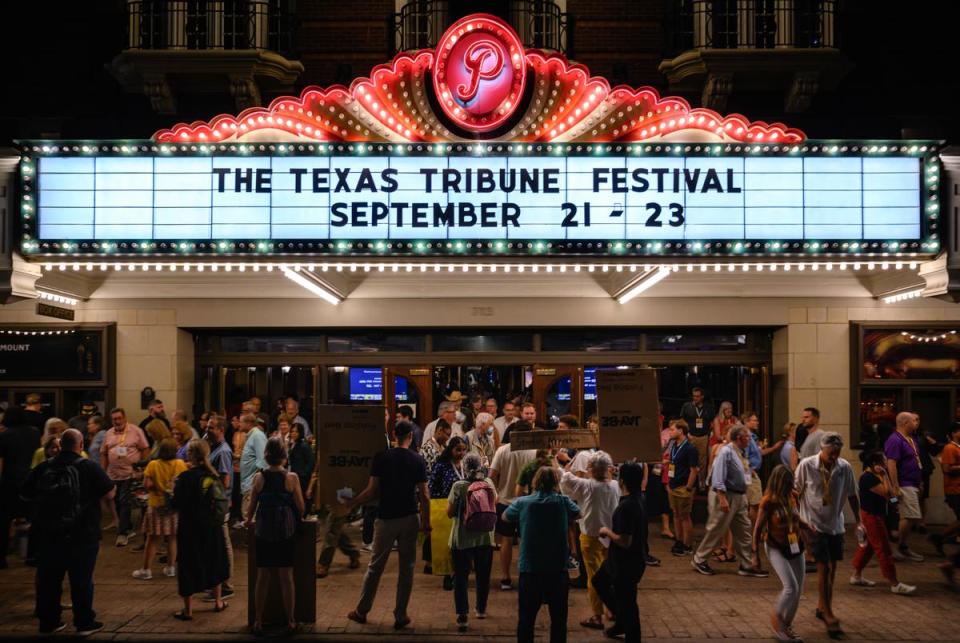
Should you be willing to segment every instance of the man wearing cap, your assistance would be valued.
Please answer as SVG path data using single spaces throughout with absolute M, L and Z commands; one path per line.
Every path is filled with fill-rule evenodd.
M 451 427 L 451 437 L 456 436 L 463 437 L 464 433 L 461 424 L 457 422 L 457 410 L 459 407 L 459 392 L 455 391 L 450 397 L 457 396 L 458 400 L 454 401 L 448 400 L 441 402 L 438 408 L 438 419 L 427 424 L 423 431 L 422 442 L 425 445 L 433 436 L 439 419 L 443 419 L 447 421 Z
M 79 414 L 72 417 L 68 420 L 68 425 L 72 428 L 77 429 L 82 434 L 86 434 L 90 417 L 97 413 L 97 408 L 96 404 L 90 401 L 85 401 L 80 404 Z
M 843 537 L 845 532 L 843 506 L 845 499 L 849 502 L 853 515 L 857 521 L 857 531 L 864 531 L 860 519 L 860 506 L 854 472 L 848 461 L 839 456 L 844 443 L 839 433 L 818 431 L 808 436 L 808 440 L 819 437 L 821 447 L 819 453 L 801 460 L 798 465 L 795 484 L 799 497 L 799 516 L 805 525 L 804 536 L 810 552 L 817 565 L 819 600 L 816 617 L 824 622 L 831 638 L 841 638 L 843 634 L 839 621 L 832 611 L 834 586 L 837 564 L 843 557 Z

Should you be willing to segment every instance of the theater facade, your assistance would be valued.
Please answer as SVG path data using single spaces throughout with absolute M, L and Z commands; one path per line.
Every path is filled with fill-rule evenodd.
M 675 414 L 693 386 L 703 386 L 709 399 L 760 412 L 764 434 L 774 439 L 807 405 L 820 408 L 824 427 L 840 431 L 853 447 L 909 407 L 935 435 L 960 418 L 960 311 L 952 300 L 950 215 L 955 197 L 954 158 L 938 140 L 812 140 L 796 127 L 712 111 L 644 87 L 615 86 L 559 54 L 525 48 L 509 24 L 493 16 L 475 13 L 452 23 L 434 48 L 400 54 L 347 86 L 311 87 L 261 107 L 169 127 L 141 140 L 23 140 L 0 160 L 7 211 L 5 251 L 12 266 L 7 305 L 0 307 L 0 399 L 16 402 L 36 390 L 55 408 L 75 408 L 83 398 L 125 407 L 136 416 L 152 392 L 170 408 L 235 410 L 254 393 L 271 406 L 286 393 L 297 395 L 308 418 L 324 403 L 412 404 L 422 425 L 434 417 L 437 403 L 454 391 L 529 396 L 546 419 L 568 412 L 584 417 L 596 409 L 596 370 L 646 365 L 657 369 L 664 413 Z

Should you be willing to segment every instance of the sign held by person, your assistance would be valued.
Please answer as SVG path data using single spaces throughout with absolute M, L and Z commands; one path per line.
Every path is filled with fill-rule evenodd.
M 359 494 L 367 485 L 374 457 L 387 448 L 384 423 L 385 409 L 381 406 L 320 405 L 318 409 L 318 421 L 316 426 L 317 472 L 320 502 L 335 506 L 340 499 Z
M 511 432 L 510 441 L 511 450 L 543 449 L 556 448 L 585 449 L 598 448 L 598 441 L 597 434 L 588 430 L 550 431 L 539 430 L 537 431 L 521 431 Z
M 599 440 L 600 448 L 609 453 L 615 462 L 623 462 L 633 458 L 645 462 L 659 461 L 661 455 L 657 381 L 655 369 L 639 369 L 608 371 L 597 371 L 597 392 L 600 429 Z

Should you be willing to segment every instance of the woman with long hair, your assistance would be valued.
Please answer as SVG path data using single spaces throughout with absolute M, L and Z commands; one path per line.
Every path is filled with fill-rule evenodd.
M 286 634 L 293 634 L 296 629 L 294 610 L 295 603 L 293 571 L 296 527 L 304 513 L 304 500 L 297 474 L 286 471 L 287 453 L 282 438 L 272 437 L 267 442 L 264 455 L 268 468 L 256 473 L 253 479 L 251 498 L 245 521 L 246 527 L 255 524 L 257 578 L 255 600 L 254 634 L 263 635 L 263 617 L 268 594 L 275 578 L 279 586 L 287 619 Z
M 167 542 L 167 562 L 163 569 L 164 574 L 170 578 L 176 575 L 175 565 L 177 557 L 176 539 L 178 516 L 171 503 L 171 499 L 176 478 L 187 469 L 186 463 L 176 457 L 177 449 L 175 441 L 170 437 L 157 443 L 157 457 L 149 462 L 143 474 L 144 485 L 148 493 L 148 499 L 144 522 L 144 530 L 146 537 L 143 566 L 133 572 L 133 577 L 140 580 L 148 580 L 152 579 L 151 564 L 159 542 L 165 538 Z M 153 421 L 163 424 L 157 420 Z
M 464 478 L 463 460 L 467 452 L 468 446 L 465 439 L 455 435 L 447 441 L 442 452 L 438 457 L 429 475 L 429 486 L 431 502 L 441 500 L 446 501 L 454 484 Z M 425 561 L 429 561 L 430 573 L 443 574 L 443 588 L 448 591 L 453 589 L 452 567 L 448 543 L 451 524 L 436 520 L 432 522 L 434 533 L 424 541 L 423 556 Z M 439 562 L 438 569 L 434 571 L 434 560 Z M 446 515 L 445 511 L 440 514 L 441 518 Z M 438 422 L 437 433 L 441 429 Z
M 493 483 L 487 476 L 487 472 L 482 455 L 472 452 L 463 457 L 463 479 L 454 483 L 447 499 L 447 516 L 453 519 L 449 542 L 454 570 L 454 598 L 458 629 L 461 633 L 467 630 L 469 606 L 467 591 L 470 570 L 472 565 L 476 576 L 476 595 L 475 614 L 478 619 L 485 619 L 493 557 L 493 530 L 480 531 L 473 525 L 466 522 L 468 505 L 475 494 L 485 494 L 489 507 L 493 509 L 494 520 L 497 494 Z M 470 520 L 483 519 L 471 513 Z
M 803 543 L 800 534 L 805 525 L 799 516 L 797 502 L 794 492 L 794 474 L 786 466 L 777 465 L 769 477 L 766 490 L 759 505 L 757 521 L 753 533 L 753 549 L 759 553 L 761 542 L 765 547 L 768 559 L 781 581 L 783 587 L 770 620 L 775 638 L 780 641 L 793 643 L 800 640 L 791 628 L 802 594 L 805 570 L 805 560 L 803 554 Z
M 188 447 L 193 435 L 191 428 L 186 422 L 178 421 L 171 426 L 171 435 L 177 443 L 177 452 L 176 457 L 185 461 L 188 459 L 187 453 Z
M 214 612 L 224 611 L 228 605 L 221 597 L 222 583 L 229 578 L 229 564 L 222 526 L 222 518 L 213 514 L 215 499 L 227 499 L 219 475 L 209 461 L 210 446 L 203 439 L 192 439 L 187 443 L 186 456 L 187 470 L 176 477 L 171 505 L 178 513 L 176 537 L 178 592 L 183 600 L 183 608 L 174 614 L 174 618 L 185 621 L 192 620 L 192 595 L 213 588 Z

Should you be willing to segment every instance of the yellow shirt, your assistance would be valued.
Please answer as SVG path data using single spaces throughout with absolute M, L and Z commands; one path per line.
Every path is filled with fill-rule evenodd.
M 35 452 L 31 462 L 31 469 L 36 468 L 40 464 L 46 460 L 44 451 L 45 451 L 43 447 L 39 447 Z M 89 458 L 89 457 L 86 451 L 81 451 L 81 456 L 84 458 Z
M 149 462 L 144 472 L 144 477 L 153 480 L 154 486 L 148 490 L 148 503 L 150 507 L 163 507 L 166 503 L 165 492 L 172 491 L 175 478 L 188 468 L 185 462 L 179 459 L 171 460 L 154 460 Z

